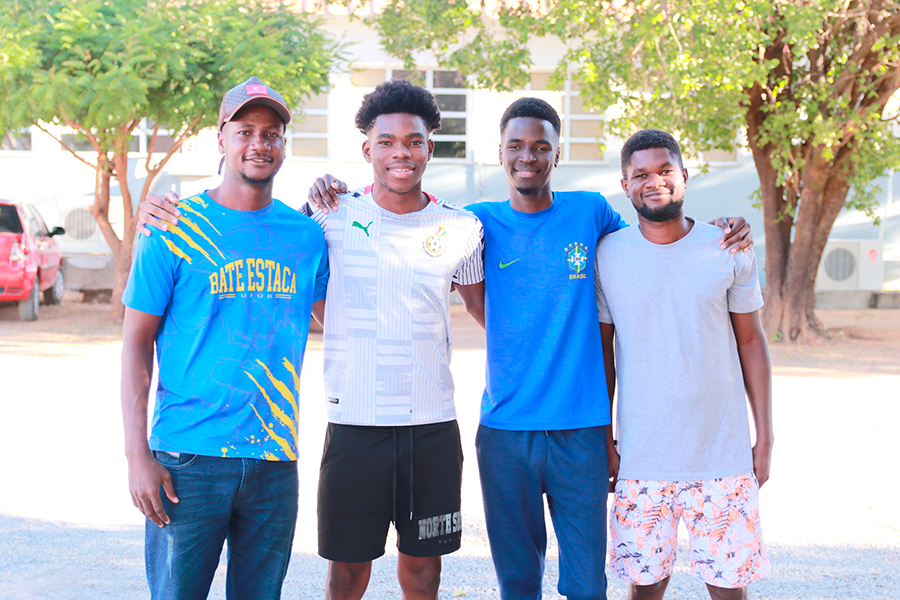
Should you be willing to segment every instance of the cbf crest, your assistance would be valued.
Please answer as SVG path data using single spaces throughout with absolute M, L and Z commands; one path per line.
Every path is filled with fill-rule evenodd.
M 427 254 L 433 257 L 441 256 L 446 251 L 445 238 L 447 230 L 444 226 L 439 225 L 436 232 L 426 238 L 423 244 L 423 247 Z
M 586 279 L 587 275 L 582 271 L 586 270 L 588 258 L 588 249 L 586 245 L 582 243 L 574 242 L 565 247 L 567 259 L 567 264 L 570 270 L 575 272 L 569 274 L 569 279 Z

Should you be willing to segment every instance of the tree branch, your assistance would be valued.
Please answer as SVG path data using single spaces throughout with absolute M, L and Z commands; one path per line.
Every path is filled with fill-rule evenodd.
M 46 128 L 38 122 L 34 122 L 34 126 L 52 138 L 60 144 L 60 146 L 81 162 L 92 169 L 97 169 L 98 165 L 88 161 L 79 155 L 59 138 L 54 135 Z
M 183 146 L 185 142 L 197 133 L 197 126 L 202 118 L 197 116 L 187 128 L 183 130 L 176 139 L 168 153 L 153 167 L 146 170 L 149 172 L 159 172 L 169 161 L 179 149 Z M 147 164 L 149 165 L 149 151 Z M 156 133 L 154 132 L 154 140 Z
M 150 165 L 153 152 L 154 152 L 158 134 L 160 128 L 160 124 L 156 123 L 153 129 L 153 131 L 148 142 L 147 151 L 147 155 L 145 161 L 145 171 L 150 172 Z
M 104 150 L 101 146 L 97 138 L 89 129 L 84 127 L 80 124 L 67 116 L 62 106 L 58 106 L 57 109 L 62 120 L 71 128 L 84 134 L 88 141 L 98 154 L 104 152 Z

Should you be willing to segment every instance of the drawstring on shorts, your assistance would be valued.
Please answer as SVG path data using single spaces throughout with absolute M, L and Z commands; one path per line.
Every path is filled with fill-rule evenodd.
M 408 427 L 409 445 L 409 521 L 413 521 L 414 506 L 414 436 L 412 427 Z M 397 519 L 396 507 L 398 486 L 397 461 L 398 456 L 397 441 L 397 428 L 392 426 L 393 448 L 392 492 L 392 520 L 396 525 Z

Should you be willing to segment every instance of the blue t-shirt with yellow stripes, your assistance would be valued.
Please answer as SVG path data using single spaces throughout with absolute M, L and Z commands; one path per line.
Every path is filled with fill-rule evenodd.
M 150 438 L 150 449 L 215 456 L 287 460 L 297 459 L 297 425 L 300 373 L 307 340 L 312 303 L 324 299 L 328 276 L 327 249 L 322 231 L 314 221 L 276 200 L 259 211 L 234 211 L 219 205 L 206 192 L 181 201 L 179 224 L 139 240 L 123 303 L 132 309 L 163 317 L 156 339 L 159 379 Z

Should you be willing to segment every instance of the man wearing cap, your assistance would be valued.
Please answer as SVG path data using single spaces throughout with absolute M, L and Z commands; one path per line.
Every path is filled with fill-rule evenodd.
M 223 158 L 223 180 L 218 187 L 181 201 L 179 224 L 152 238 L 140 237 L 124 299 L 126 310 L 123 335 L 122 398 L 130 491 L 135 504 L 147 518 L 145 558 L 152 599 L 206 599 L 226 538 L 229 546 L 226 597 L 230 599 L 279 599 L 290 556 L 297 513 L 297 417 L 299 382 L 311 311 L 322 316 L 328 273 L 327 252 L 322 231 L 312 220 L 272 198 L 272 183 L 285 158 L 285 129 L 291 118 L 283 97 L 254 77 L 227 92 L 220 108 L 218 146 Z M 148 397 L 155 348 L 159 365 L 159 378 L 149 442 L 147 438 Z
M 480 222 L 472 215 L 422 190 L 422 177 L 433 152 L 431 133 L 440 127 L 440 111 L 431 93 L 404 80 L 387 81 L 365 96 L 354 120 L 366 138 L 362 146 L 363 156 L 373 167 L 373 184 L 345 195 L 341 214 L 303 208 L 324 230 L 334 271 L 328 287 L 327 318 L 325 322 L 325 382 L 329 422 L 320 471 L 318 498 L 319 554 L 329 560 L 326 588 L 327 600 L 360 600 L 368 587 L 373 561 L 383 555 L 391 522 L 397 531 L 397 575 L 404 600 L 434 600 L 438 595 L 443 556 L 459 549 L 462 535 L 461 506 L 462 451 L 453 398 L 454 386 L 450 370 L 451 342 L 449 296 L 453 284 L 469 309 L 477 313 L 483 294 L 482 235 Z M 146 223 L 158 205 L 169 215 L 170 204 L 157 197 L 141 205 L 141 220 Z M 170 231 L 175 223 L 153 221 L 161 229 Z M 184 218 L 183 210 L 177 220 L 178 228 Z

